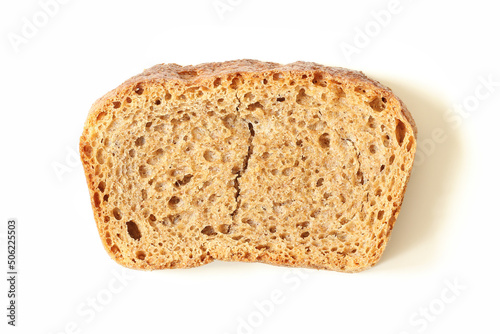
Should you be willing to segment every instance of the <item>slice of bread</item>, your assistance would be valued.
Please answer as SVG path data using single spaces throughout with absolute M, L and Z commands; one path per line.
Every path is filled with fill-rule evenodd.
M 358 72 L 303 62 L 286 65 L 249 60 L 239 60 L 183 67 L 175 64 L 157 65 L 132 78 L 100 99 L 92 106 L 81 138 L 80 149 L 98 230 L 105 248 L 113 259 L 127 267 L 141 269 L 184 268 L 206 264 L 214 260 L 260 262 L 277 265 L 355 272 L 373 266 L 381 257 L 399 212 L 412 167 L 416 146 L 416 129 L 414 121 L 404 105 L 388 88 Z

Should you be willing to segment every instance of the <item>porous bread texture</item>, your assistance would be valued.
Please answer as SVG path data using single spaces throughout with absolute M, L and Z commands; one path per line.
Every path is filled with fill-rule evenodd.
M 416 126 L 404 104 L 387 88 L 358 72 L 303 62 L 286 65 L 247 60 L 181 67 L 175 64 L 158 65 L 129 80 L 97 101 L 91 109 L 81 138 L 80 149 L 98 230 L 104 246 L 112 258 L 124 266 L 139 269 L 183 268 L 199 266 L 214 260 L 260 262 L 277 265 L 355 272 L 371 267 L 380 259 L 400 210 L 416 151 Z

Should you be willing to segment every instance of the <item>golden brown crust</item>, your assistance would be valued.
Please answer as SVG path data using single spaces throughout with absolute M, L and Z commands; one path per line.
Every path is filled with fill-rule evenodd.
M 135 90 L 150 85 L 163 85 L 183 87 L 200 86 L 211 87 L 214 79 L 219 77 L 238 76 L 249 78 L 259 73 L 265 73 L 270 76 L 276 73 L 292 72 L 297 73 L 320 73 L 329 79 L 337 82 L 347 89 L 367 91 L 367 97 L 382 96 L 388 100 L 397 101 L 400 106 L 392 106 L 397 118 L 404 118 L 411 127 L 412 135 L 416 136 L 417 130 L 414 120 L 402 101 L 393 94 L 391 90 L 378 82 L 367 77 L 361 72 L 335 67 L 329 67 L 309 62 L 297 62 L 285 65 L 275 63 L 244 59 L 219 63 L 208 63 L 192 66 L 182 66 L 175 64 L 163 64 L 157 65 L 130 79 L 95 102 L 89 113 L 80 143 L 80 151 L 91 197 L 98 186 L 95 177 L 94 167 L 86 153 L 91 141 L 89 130 L 97 127 L 98 114 L 112 107 L 113 102 L 123 100 Z M 147 262 L 135 263 L 126 262 L 112 251 L 112 245 L 107 242 L 106 232 L 100 223 L 103 219 L 99 209 L 93 202 L 94 215 L 100 234 L 103 245 L 111 256 L 118 262 L 124 265 L 138 269 L 185 268 L 202 265 L 213 261 L 212 255 L 208 254 L 202 258 L 186 261 L 182 260 L 163 264 L 151 264 Z M 324 265 L 303 259 L 298 266 L 312 268 L 337 270 L 347 272 L 356 272 L 373 265 L 377 262 L 389 238 L 391 226 L 377 256 L 365 267 L 343 267 L 339 264 L 334 266 L 330 264 Z M 255 258 L 248 258 L 238 252 L 220 259 L 252 262 L 256 261 L 270 264 L 288 266 L 297 266 L 297 264 L 283 258 L 270 257 L 266 255 Z M 398 215 L 404 195 L 404 190 L 399 198 L 394 201 L 398 204 L 393 213 L 394 220 Z M 403 186 L 405 189 L 409 178 L 406 178 Z

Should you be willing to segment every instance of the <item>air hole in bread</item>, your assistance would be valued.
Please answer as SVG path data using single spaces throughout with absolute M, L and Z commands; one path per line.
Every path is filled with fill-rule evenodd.
M 405 125 L 402 121 L 398 120 L 397 121 L 396 129 L 395 131 L 396 139 L 399 145 L 400 146 L 401 146 L 405 138 L 406 133 L 406 129 Z
M 346 199 L 344 195 L 343 194 L 339 194 L 339 199 L 340 199 L 342 203 L 346 203 Z
M 210 203 L 214 203 L 216 200 L 218 196 L 215 194 L 211 194 L 208 199 L 207 201 Z
M 383 111 L 386 107 L 385 103 L 383 102 L 381 98 L 377 97 L 378 98 L 374 98 L 369 104 L 372 109 L 377 112 L 379 112 Z
M 375 145 L 370 145 L 369 148 L 370 153 L 372 153 L 372 154 L 376 153 L 377 149 L 377 146 Z
M 414 142 L 414 138 L 412 137 L 410 137 L 408 141 L 407 147 L 406 148 L 408 152 L 410 152 Z
M 143 146 L 145 144 L 145 140 L 144 136 L 140 136 L 142 137 L 137 138 L 135 142 L 135 145 L 138 146 Z
M 130 149 L 129 152 L 129 156 L 133 158 L 134 156 L 135 158 L 136 152 L 134 149 Z
M 212 236 L 217 234 L 217 233 L 213 228 L 212 226 L 205 226 L 201 231 L 201 233 L 206 235 L 208 236 Z
M 268 152 L 264 152 L 261 156 L 261 157 L 263 160 L 267 160 L 270 156 L 270 153 Z
M 365 88 L 361 86 L 356 86 L 354 90 L 357 93 L 361 94 L 365 94 L 366 92 Z
M 103 164 L 104 162 L 104 153 L 103 149 L 99 149 L 96 154 L 96 159 L 99 164 Z
M 218 226 L 218 231 L 223 234 L 228 234 L 230 230 L 230 225 L 228 224 L 222 224 Z
M 100 121 L 101 120 L 106 116 L 107 112 L 100 112 L 96 118 L 96 121 Z
M 165 182 L 157 182 L 155 185 L 155 190 L 158 192 L 162 192 L 166 190 L 167 188 L 167 183 Z
M 243 97 L 245 99 L 243 100 L 249 101 L 253 100 L 255 97 L 255 95 L 253 93 L 249 92 L 247 93 L 245 93 Z
M 241 78 L 235 77 L 237 78 L 233 78 L 230 85 L 230 88 L 235 89 L 237 89 L 240 85 L 242 80 L 239 79 Z
M 385 147 L 389 147 L 390 145 L 390 136 L 386 134 L 383 138 L 383 144 Z
M 147 159 L 147 163 L 151 165 L 154 165 L 158 163 L 161 159 L 164 156 L 165 152 L 162 148 L 158 149 L 153 152 L 151 157 Z
M 270 234 L 271 233 L 275 233 L 277 230 L 275 226 L 271 226 L 269 229 Z
M 277 100 L 277 102 L 284 102 L 285 101 L 285 97 L 279 97 L 275 100 Z
M 169 199 L 168 204 L 168 206 L 172 209 L 174 209 L 178 207 L 182 204 L 182 200 L 178 197 L 177 196 L 173 196 Z
M 321 73 L 315 72 L 313 78 L 312 82 L 314 85 L 318 85 L 322 87 L 326 87 L 327 86 L 327 82 L 326 81 Z
M 122 219 L 122 215 L 120 209 L 118 208 L 114 208 L 112 212 L 114 217 L 116 220 L 120 220 Z
M 380 170 L 381 173 L 385 168 L 385 165 L 381 165 Z
M 242 223 L 247 224 L 250 226 L 255 227 L 256 225 L 256 224 L 252 219 L 248 218 L 243 218 L 242 221 Z
M 279 72 L 275 73 L 273 75 L 273 80 L 275 80 L 275 81 L 283 79 L 284 75 L 283 77 L 283 73 Z
M 204 129 L 199 127 L 195 127 L 191 132 L 193 139 L 197 141 L 202 140 L 204 136 L 205 132 L 205 130 Z
M 216 78 L 213 83 L 214 88 L 215 88 L 221 85 L 221 78 Z
M 330 146 L 330 135 L 327 133 L 323 133 L 319 138 L 319 142 L 320 146 L 324 149 L 328 149 Z
M 394 154 L 392 155 L 391 156 L 389 160 L 389 164 L 392 165 L 395 159 L 395 155 Z
M 297 222 L 296 227 L 299 228 L 303 229 L 309 226 L 309 222 L 307 221 L 304 222 L 298 223 Z
M 306 105 L 310 103 L 312 99 L 312 97 L 306 94 L 304 88 L 300 88 L 300 89 L 296 97 L 296 102 L 301 105 Z M 299 124 L 300 126 L 300 123 Z
M 285 240 L 289 238 L 289 235 L 286 233 L 282 233 L 278 236 L 282 239 Z
M 139 95 L 142 95 L 143 94 L 144 90 L 141 86 L 137 86 L 134 90 L 135 93 Z
M 104 181 L 101 181 L 98 186 L 98 189 L 102 192 L 104 192 L 106 184 Z
M 217 160 L 217 156 L 215 152 L 208 150 L 207 150 L 203 153 L 203 157 L 206 161 L 211 162 L 215 161 Z
M 113 102 L 113 106 L 115 109 L 120 108 L 121 104 L 122 103 L 118 101 L 114 101 L 116 102 Z
M 374 118 L 371 116 L 369 116 L 367 123 L 368 124 L 370 128 L 376 128 L 376 124 Z
M 142 236 L 140 231 L 137 225 L 134 221 L 129 221 L 126 223 L 127 229 L 127 231 L 130 237 L 135 240 L 140 240 Z
M 181 219 L 181 215 L 179 214 L 175 214 L 173 215 L 168 215 L 166 220 L 171 224 L 174 225 L 178 223 Z
M 139 168 L 139 175 L 143 178 L 149 177 L 151 175 L 151 171 L 147 166 L 143 165 L 142 164 Z
M 248 111 L 254 111 L 258 108 L 263 109 L 263 105 L 259 102 L 254 102 L 256 103 L 249 104 L 247 108 Z
M 126 101 L 127 103 L 131 103 L 132 101 L 133 100 L 129 97 L 126 97 Z
M 155 105 L 160 105 L 161 104 L 161 100 L 160 99 L 156 99 L 158 100 L 155 100 Z
M 310 215 L 310 217 L 314 218 L 318 217 L 321 211 L 321 209 L 317 209 L 313 211 L 312 211 Z
M 230 114 L 223 117 L 222 120 L 224 126 L 229 129 L 234 129 L 236 124 L 236 115 L 232 114 Z
M 86 145 L 83 147 L 83 151 L 86 156 L 89 157 L 92 155 L 92 146 L 90 145 Z
M 383 218 L 384 214 L 384 210 L 380 210 L 377 215 L 377 219 L 380 220 Z
M 142 251 L 137 251 L 136 254 L 136 258 L 140 260 L 145 260 L 146 256 L 146 252 Z
M 309 236 L 310 234 L 310 232 L 306 232 L 308 231 L 301 233 L 301 238 L 305 238 Z
M 325 178 L 319 178 L 316 183 L 316 187 L 321 187 L 323 185 L 324 179 Z
M 101 203 L 99 193 L 95 192 L 93 196 L 94 201 L 94 205 L 97 207 L 99 207 Z
M 193 176 L 192 174 L 186 174 L 182 179 L 178 180 L 173 185 L 177 187 L 185 185 L 190 182 L 190 181 Z

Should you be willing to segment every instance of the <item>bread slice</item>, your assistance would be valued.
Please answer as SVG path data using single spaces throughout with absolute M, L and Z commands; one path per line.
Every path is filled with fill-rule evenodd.
M 303 62 L 285 65 L 251 60 L 238 60 L 184 67 L 174 64 L 157 65 L 132 78 L 100 99 L 92 106 L 81 137 L 80 149 L 98 230 L 105 248 L 113 259 L 127 267 L 141 269 L 182 268 L 199 266 L 215 260 L 258 262 L 279 265 L 356 272 L 373 266 L 381 257 L 399 212 L 412 167 L 416 146 L 416 129 L 414 121 L 404 105 L 388 88 L 358 72 Z

